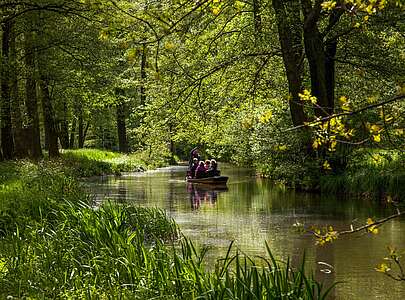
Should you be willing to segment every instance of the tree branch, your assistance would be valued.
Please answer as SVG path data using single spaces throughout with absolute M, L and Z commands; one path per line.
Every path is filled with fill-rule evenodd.
M 361 113 L 362 112 L 371 109 L 375 108 L 394 102 L 405 99 L 405 95 L 399 95 L 392 98 L 379 103 L 373 104 L 354 111 L 348 112 L 344 112 L 324 117 L 316 120 L 311 123 L 311 124 L 315 124 L 322 123 L 331 119 L 342 116 L 350 116 Z M 304 125 L 299 125 L 285 130 L 282 132 L 287 132 L 299 129 L 304 127 L 308 127 L 309 124 L 302 124 Z
M 405 211 L 398 211 L 396 214 L 388 216 L 388 217 L 375 221 L 373 223 L 358 227 L 350 230 L 342 231 L 338 232 L 339 237 L 340 236 L 343 235 L 350 234 L 366 230 L 369 228 L 379 226 L 388 221 L 395 218 L 400 217 L 400 216 L 405 214 Z

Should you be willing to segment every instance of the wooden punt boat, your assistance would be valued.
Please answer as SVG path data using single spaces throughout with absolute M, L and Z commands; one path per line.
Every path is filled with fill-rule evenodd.
M 215 185 L 223 185 L 227 183 L 228 177 L 226 176 L 213 176 L 215 177 L 199 178 L 186 178 L 187 182 L 194 183 L 208 184 Z

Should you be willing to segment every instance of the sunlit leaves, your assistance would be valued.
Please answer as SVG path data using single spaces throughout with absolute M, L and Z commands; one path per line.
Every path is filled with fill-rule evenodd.
M 299 233 L 305 233 L 306 230 L 305 229 L 304 224 L 298 221 L 297 221 L 292 225 L 295 230 Z
M 366 125 L 371 135 L 371 139 L 375 142 L 381 142 L 381 133 L 383 130 L 379 125 L 375 124 L 368 124 Z
M 287 145 L 283 144 L 282 145 L 278 145 L 277 148 L 278 151 L 283 152 L 287 150 L 288 149 Z
M 259 116 L 259 121 L 261 124 L 265 124 L 269 123 L 273 115 L 272 111 L 270 110 L 268 110 L 263 113 L 263 114 Z
M 388 250 L 388 256 L 387 258 L 395 261 L 399 261 L 400 257 L 401 257 L 400 254 L 399 254 L 397 249 L 393 247 L 389 247 L 387 248 Z
M 377 265 L 375 268 L 376 271 L 384 274 L 393 279 L 397 281 L 405 281 L 405 277 L 404 268 L 402 264 L 401 258 L 402 256 L 398 251 L 396 248 L 392 247 L 388 246 L 390 247 L 387 247 L 388 251 L 388 256 L 385 257 L 383 262 Z
M 241 123 L 243 129 L 247 130 L 252 128 L 254 123 L 252 119 L 248 117 L 247 117 L 243 119 Z
M 370 16 L 375 15 L 385 9 L 387 5 L 388 0 L 346 0 L 342 1 L 325 1 L 321 3 L 321 7 L 324 12 L 329 13 L 334 10 L 338 10 L 345 11 L 351 17 L 358 15 L 357 21 L 353 18 L 352 26 L 355 28 L 359 28 L 363 25 L 367 24 L 369 20 Z
M 332 170 L 332 169 L 329 162 L 328 161 L 324 161 L 323 165 L 322 166 L 324 170 Z
M 386 263 L 381 263 L 380 265 L 379 263 L 375 269 L 377 272 L 386 273 L 390 271 L 391 271 L 391 270 L 390 266 Z
M 317 103 L 317 99 L 316 97 L 311 95 L 311 92 L 305 89 L 304 88 L 303 92 L 298 94 L 300 99 L 305 102 L 312 102 L 310 103 L 315 104 Z
M 379 229 L 378 229 L 377 225 L 372 225 L 376 222 L 373 219 L 369 218 L 367 220 L 367 225 L 371 225 L 368 227 L 367 226 L 367 231 L 370 233 L 374 234 L 378 234 L 379 233 Z
M 238 10 L 240 11 L 245 5 L 242 1 L 235 1 L 234 7 Z
M 372 136 L 373 141 L 377 142 L 377 143 L 381 142 L 381 135 L 380 134 L 376 134 Z
M 219 15 L 220 11 L 220 8 L 219 7 L 216 7 L 212 8 L 212 13 L 215 15 Z
M 370 96 L 366 98 L 367 102 L 367 103 L 372 104 L 377 102 L 377 97 L 375 96 Z
M 219 15 L 221 11 L 221 7 L 223 6 L 223 0 L 212 0 L 211 10 L 212 12 L 215 16 Z
M 100 30 L 99 35 L 99 40 L 106 41 L 108 39 L 109 35 L 109 30 L 108 28 L 104 28 Z
M 137 58 L 138 54 L 138 53 L 137 49 L 133 48 L 126 50 L 126 57 L 129 63 L 134 63 Z
M 370 15 L 373 14 L 377 13 L 379 11 L 384 9 L 387 3 L 387 0 L 345 0 L 345 4 L 349 7 L 351 11 L 359 11 L 364 12 Z
M 7 262 L 5 258 L 0 258 L 0 276 L 4 276 L 3 275 L 8 273 Z
M 336 151 L 337 141 L 337 137 L 340 136 L 344 138 L 349 139 L 353 136 L 355 130 L 351 129 L 347 129 L 344 124 L 342 117 L 334 117 L 324 122 L 319 122 L 312 125 L 314 132 L 315 137 L 312 144 L 313 149 L 318 150 L 321 146 L 325 146 L 328 151 L 332 152 Z
M 176 45 L 172 42 L 171 41 L 167 41 L 164 45 L 165 49 L 167 50 L 171 50 L 175 49 Z
M 381 119 L 382 120 L 384 124 L 388 124 L 392 122 L 394 119 L 394 117 L 388 114 L 387 115 L 384 109 L 381 109 L 379 114 Z
M 322 3 L 321 6 L 323 10 L 331 10 L 335 8 L 336 6 L 336 1 L 326 1 Z
M 315 234 L 316 240 L 316 245 L 324 246 L 327 242 L 328 243 L 332 242 L 338 238 L 338 233 L 332 226 L 328 226 L 321 229 L 317 228 L 313 228 L 313 233 Z
M 349 102 L 346 96 L 341 96 L 339 99 L 339 101 L 341 108 L 344 111 L 348 111 L 346 112 L 352 111 L 350 100 Z

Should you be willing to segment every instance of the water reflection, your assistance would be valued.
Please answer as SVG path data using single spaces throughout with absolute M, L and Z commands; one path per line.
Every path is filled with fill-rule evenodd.
M 322 247 L 316 247 L 312 236 L 298 234 L 292 229 L 292 225 L 297 222 L 307 225 L 312 224 L 319 228 L 330 224 L 337 230 L 348 229 L 351 223 L 365 224 L 367 217 L 380 218 L 392 212 L 374 202 L 360 199 L 344 199 L 331 195 L 323 195 L 300 193 L 276 186 L 269 181 L 252 177 L 252 170 L 221 166 L 222 173 L 230 178 L 226 189 L 208 187 L 187 184 L 184 179 L 186 167 L 175 167 L 139 174 L 130 174 L 120 177 L 108 177 L 96 178 L 88 185 L 99 203 L 108 198 L 141 206 L 163 208 L 179 225 L 183 233 L 197 244 L 210 246 L 213 250 L 207 256 L 214 258 L 225 255 L 230 242 L 234 240 L 239 248 L 250 255 L 265 255 L 265 241 L 269 244 L 273 254 L 282 259 L 290 257 L 294 266 L 299 265 L 305 251 L 309 269 L 313 270 L 317 279 L 322 281 L 327 285 L 336 281 L 342 282 L 333 292 L 332 299 L 405 299 L 405 283 L 396 282 L 374 271 L 374 267 L 386 256 L 386 246 L 395 246 L 399 249 L 405 249 L 405 219 L 396 219 L 381 227 L 379 235 L 369 235 L 359 234 L 341 238 L 333 243 Z
M 187 183 L 187 193 L 188 191 L 192 210 L 199 209 L 201 205 L 207 206 L 214 207 L 217 201 L 218 195 L 219 193 L 228 191 L 227 185 L 206 185 L 191 183 Z

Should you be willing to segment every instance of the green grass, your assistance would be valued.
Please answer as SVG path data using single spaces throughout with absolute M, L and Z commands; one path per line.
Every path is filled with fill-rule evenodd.
M 304 263 L 304 258 L 302 264 L 298 269 L 294 269 L 289 262 L 283 262 L 277 261 L 266 243 L 267 251 L 267 257 L 262 257 L 254 259 L 237 251 L 232 255 L 233 244 L 231 243 L 228 249 L 227 255 L 223 258 L 217 260 L 214 272 L 206 272 L 203 267 L 204 257 L 206 253 L 207 249 L 203 249 L 199 252 L 190 241 L 186 239 L 181 242 L 181 254 L 174 257 L 175 262 L 176 274 L 188 274 L 190 282 L 193 282 L 194 289 L 189 292 L 192 299 L 258 299 L 326 299 L 333 286 L 326 289 L 320 284 L 305 274 Z
M 163 157 L 149 158 L 146 152 L 138 152 L 130 154 L 123 154 L 104 150 L 92 149 L 79 149 L 77 150 L 63 150 L 61 157 L 64 165 L 74 171 L 77 176 L 84 177 L 108 174 L 120 174 L 121 172 L 142 171 L 159 167 L 167 166 L 169 163 L 169 159 Z
M 17 227 L 13 233 L 7 234 L 1 244 L 0 259 L 3 265 L 0 275 L 0 296 L 4 297 L 11 296 L 19 298 L 29 297 L 34 299 L 51 298 L 106 298 L 159 299 L 324 299 L 327 293 L 320 284 L 305 275 L 303 267 L 295 271 L 289 263 L 277 262 L 268 249 L 268 258 L 261 258 L 260 264 L 256 264 L 254 260 L 237 252 L 231 256 L 232 243 L 226 257 L 218 260 L 213 273 L 204 268 L 206 249 L 198 250 L 188 239 L 184 237 L 177 243 L 177 226 L 165 216 L 164 212 L 157 210 L 107 204 L 96 211 L 79 202 L 78 206 L 69 203 L 64 210 L 52 216 L 59 221 L 51 226 L 45 220 L 40 227 Z M 153 215 L 154 219 L 145 218 L 145 215 Z M 151 224 L 152 220 L 160 225 Z
M 398 151 L 394 151 L 370 149 L 362 149 L 354 154 L 350 161 L 347 169 L 344 173 L 336 175 L 330 175 L 321 177 L 320 185 L 323 192 L 342 193 L 365 196 L 372 198 L 383 199 L 389 196 L 394 199 L 399 201 L 405 198 L 405 154 Z

